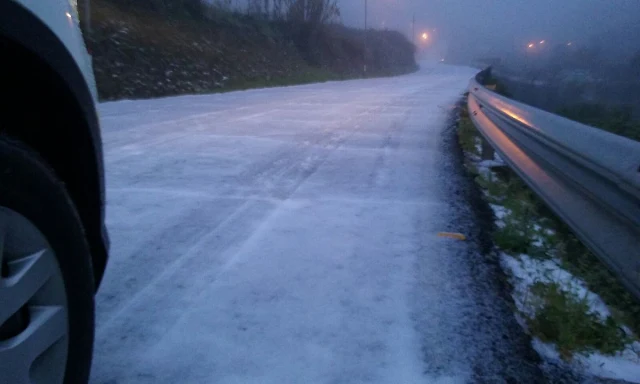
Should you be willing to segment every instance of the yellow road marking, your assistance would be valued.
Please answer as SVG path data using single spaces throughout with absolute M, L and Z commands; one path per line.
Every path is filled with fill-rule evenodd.
M 455 239 L 460 240 L 466 240 L 466 236 L 460 233 L 440 232 L 438 234 L 439 237 L 446 237 Z

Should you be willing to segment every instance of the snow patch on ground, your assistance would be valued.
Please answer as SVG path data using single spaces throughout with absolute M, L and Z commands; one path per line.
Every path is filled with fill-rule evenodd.
M 610 312 L 606 305 L 599 296 L 589 290 L 584 282 L 562 269 L 557 260 L 542 260 L 536 259 L 524 254 L 519 255 L 517 258 L 501 252 L 500 257 L 502 267 L 509 272 L 512 277 L 512 282 L 518 297 L 514 297 L 519 310 L 528 314 L 532 314 L 526 304 L 526 296 L 531 286 L 537 282 L 550 283 L 554 282 L 558 284 L 562 290 L 573 293 L 576 297 L 585 298 L 589 304 L 592 311 L 597 314 L 603 319 L 610 316 Z
M 474 140 L 475 148 L 477 153 L 480 154 L 482 153 L 482 142 L 480 138 L 479 137 L 475 137 Z
M 537 282 L 549 283 L 554 282 L 558 284 L 562 290 L 573 293 L 577 297 L 586 298 L 592 312 L 597 314 L 603 319 L 611 315 L 609 309 L 599 296 L 588 289 L 585 283 L 562 268 L 557 260 L 538 260 L 524 254 L 514 257 L 501 252 L 500 256 L 501 266 L 510 276 L 510 280 L 514 290 L 512 294 L 514 300 L 519 311 L 528 316 L 535 315 L 535 309 L 528 304 L 531 287 Z M 599 353 L 594 353 L 589 355 L 577 354 L 572 362 L 574 366 L 595 376 L 612 379 L 623 380 L 635 383 L 640 383 L 640 343 L 636 341 L 628 346 L 625 350 L 613 356 L 606 356 Z M 546 358 L 560 363 L 562 361 L 557 350 L 553 344 L 545 343 L 534 337 L 533 347 L 539 354 Z
M 607 379 L 620 380 L 631 383 L 640 383 L 640 362 L 638 356 L 640 352 L 640 343 L 635 342 L 622 352 L 615 356 L 607 356 L 597 353 L 592 354 L 588 356 L 580 355 L 576 355 L 572 364 L 572 368 L 578 368 L 583 371 L 594 376 Z M 542 356 L 559 364 L 566 364 L 560 357 L 559 353 L 553 344 L 545 343 L 537 339 L 533 339 L 532 344 L 533 348 Z
M 505 166 L 505 163 L 500 160 L 497 160 L 493 159 L 495 160 L 484 160 L 480 161 L 477 165 L 479 167 L 489 168 L 496 167 Z
M 510 210 L 502 206 L 494 204 L 490 204 L 490 206 L 493 211 L 496 218 L 496 225 L 500 228 L 504 228 L 505 226 L 504 218 L 508 216 L 511 212 Z
M 491 180 L 495 179 L 498 176 L 493 172 L 492 168 L 505 166 L 505 163 L 499 158 L 497 154 L 496 154 L 493 160 L 482 160 L 478 157 L 474 159 L 470 159 L 474 162 L 478 172 L 481 176 Z M 485 192 L 485 196 L 487 191 L 482 191 Z
M 585 283 L 562 268 L 558 259 L 539 260 L 523 254 L 516 257 L 500 252 L 500 265 L 508 275 L 513 288 L 512 296 L 517 308 L 516 318 L 523 328 L 527 328 L 523 315 L 528 316 L 535 316 L 535 309 L 531 303 L 531 288 L 537 282 L 558 284 L 561 289 L 587 301 L 591 312 L 597 314 L 601 320 L 611 316 L 609 309 L 600 297 L 588 289 Z M 593 353 L 589 355 L 577 354 L 571 363 L 567 363 L 562 360 L 555 345 L 543 342 L 535 337 L 531 343 L 535 350 L 544 358 L 555 363 L 602 378 L 620 380 L 640 384 L 640 342 L 636 341 L 629 345 L 621 352 L 614 356 L 608 356 L 598 353 Z M 497 152 L 492 160 L 481 160 L 479 155 L 467 153 L 467 156 L 475 166 L 479 175 L 491 181 L 497 178 L 493 168 L 507 165 Z M 554 236 L 556 231 L 533 223 L 535 234 L 531 244 L 536 247 L 544 247 L 547 241 L 546 236 Z M 498 228 L 504 228 L 507 220 L 512 213 L 510 209 L 498 204 L 489 204 L 495 216 L 495 223 Z M 482 139 L 475 137 L 475 148 L 478 153 L 482 153 Z M 488 198 L 493 199 L 500 197 L 490 195 L 488 191 L 483 189 L 482 193 Z M 624 326 L 625 331 L 631 335 L 630 330 Z

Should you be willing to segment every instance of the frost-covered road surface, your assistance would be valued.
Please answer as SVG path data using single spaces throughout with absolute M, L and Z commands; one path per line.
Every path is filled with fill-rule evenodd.
M 97 324 L 92 383 L 433 383 L 497 382 L 533 371 L 516 345 L 527 343 L 508 333 L 518 328 L 505 305 L 492 303 L 500 301 L 485 280 L 474 244 L 436 237 L 436 232 L 448 230 L 469 231 L 469 212 L 460 201 L 463 188 L 455 186 L 450 149 L 442 142 L 453 105 L 460 97 L 473 73 L 471 69 L 441 66 L 398 78 L 340 82 L 209 95 L 101 104 L 107 175 L 108 221 L 112 244 L 110 263 L 97 300 Z

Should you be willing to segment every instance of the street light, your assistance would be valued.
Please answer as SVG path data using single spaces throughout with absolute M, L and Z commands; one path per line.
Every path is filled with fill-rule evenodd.
M 540 43 L 540 44 L 544 44 L 545 42 L 545 40 L 541 40 Z
M 422 34 L 422 39 L 426 41 L 426 39 L 427 41 L 429 37 L 428 32 L 427 34 L 426 32 Z

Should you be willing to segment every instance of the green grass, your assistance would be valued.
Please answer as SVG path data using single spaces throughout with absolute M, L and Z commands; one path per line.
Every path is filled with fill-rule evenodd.
M 577 351 L 584 354 L 598 352 L 608 355 L 612 355 L 624 349 L 625 345 L 632 340 L 620 328 L 614 318 L 610 317 L 602 320 L 598 314 L 590 311 L 589 304 L 586 298 L 579 298 L 575 294 L 563 291 L 557 283 L 543 283 L 537 282 L 531 289 L 537 310 L 535 316 L 527 318 L 526 323 L 530 331 L 544 342 L 554 343 L 563 359 L 570 360 Z
M 485 197 L 489 203 L 501 205 L 510 212 L 503 220 L 504 226 L 496 228 L 493 233 L 494 244 L 504 251 L 516 255 L 524 253 L 538 253 L 538 249 L 532 245 L 538 234 L 535 226 L 536 221 L 531 219 L 537 216 L 536 208 L 531 199 L 531 192 L 521 180 L 511 177 L 505 180 L 498 175 L 491 173 L 477 176 L 475 181 L 488 193 Z M 510 175 L 503 170 L 502 175 Z
M 258 88 L 278 87 L 283 86 L 297 85 L 315 83 L 338 80 L 343 80 L 343 78 L 329 71 L 313 68 L 305 72 L 292 74 L 291 76 L 286 77 L 264 78 L 259 78 L 248 80 L 240 80 L 230 83 L 223 88 L 217 88 L 210 91 L 215 92 L 226 92 Z
M 463 113 L 467 116 L 463 115 L 459 123 L 458 130 L 458 134 L 459 142 L 462 148 L 465 153 L 471 153 L 479 156 L 476 146 L 476 139 L 479 139 L 479 137 L 476 129 L 468 116 L 468 113 L 465 108 Z
M 338 81 L 360 79 L 364 76 L 357 74 L 350 75 L 340 74 L 323 69 L 309 67 L 308 71 L 298 72 L 286 77 L 263 78 L 249 79 L 251 80 L 240 79 L 229 83 L 222 87 L 202 91 L 201 93 L 222 93 L 243 90 L 287 86 L 300 85 L 325 82 L 330 81 Z M 404 74 L 400 72 L 396 73 L 385 73 L 371 73 L 365 78 L 377 78 L 395 76 Z
M 476 173 L 475 181 L 485 193 L 485 200 L 489 203 L 501 205 L 510 213 L 502 219 L 504 226 L 495 228 L 493 235 L 494 244 L 504 252 L 517 258 L 521 253 L 540 260 L 559 260 L 561 267 L 584 282 L 591 291 L 599 295 L 609 308 L 612 316 L 603 320 L 589 311 L 589 306 L 585 299 L 576 297 L 574 293 L 561 291 L 559 284 L 536 283 L 530 293 L 538 310 L 533 317 L 525 317 L 530 332 L 544 341 L 555 343 L 563 358 L 570 359 L 576 352 L 589 353 L 597 351 L 607 355 L 621 350 L 630 340 L 620 329 L 621 324 L 628 326 L 636 335 L 640 335 L 640 305 L 598 258 L 579 241 L 572 232 L 528 187 L 513 171 L 505 166 L 488 172 Z M 471 145 L 478 133 L 466 112 L 461 118 L 458 128 L 458 137 L 461 147 L 467 152 L 475 153 L 475 145 Z
M 626 289 L 609 269 L 605 267 L 601 261 L 577 239 L 566 225 L 554 217 L 553 218 L 558 246 L 555 249 L 557 257 L 562 261 L 562 267 L 571 273 L 581 278 L 591 290 L 597 293 L 609 307 L 614 317 L 631 328 L 636 335 L 640 335 L 640 304 Z
M 520 223 L 514 223 L 514 220 L 507 219 L 503 228 L 499 228 L 494 232 L 493 237 L 494 243 L 501 249 L 509 253 L 518 254 L 526 253 L 531 248 L 531 239 L 529 227 Z

